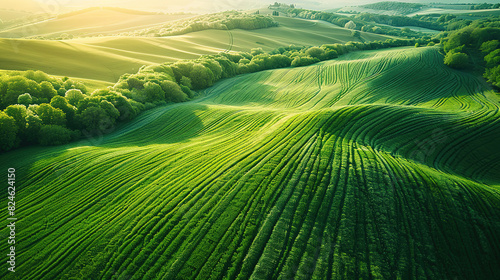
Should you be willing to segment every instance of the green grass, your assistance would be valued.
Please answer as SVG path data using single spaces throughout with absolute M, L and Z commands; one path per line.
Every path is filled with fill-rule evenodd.
M 498 98 L 478 76 L 446 68 L 436 47 L 355 52 L 335 60 L 306 67 L 259 72 L 222 81 L 203 92 L 203 97 L 191 102 L 160 107 L 147 112 L 110 134 L 59 147 L 21 149 L 1 155 L 0 168 L 16 167 L 18 187 L 16 199 L 18 238 L 16 275 L 0 270 L 1 279 L 93 279 L 437 279 L 493 279 L 499 274 L 500 248 L 500 150 L 498 146 L 500 131 Z M 0 252 L 7 252 L 7 242 L 0 242 Z M 4 240 L 8 233 L 4 226 L 0 233 Z M 0 219 L 5 220 L 7 211 L 1 211 Z
M 413 31 L 432 34 L 438 34 L 440 31 L 435 30 L 421 27 L 415 26 L 404 26 L 400 28 L 408 28 Z
M 481 17 L 496 16 L 500 14 L 500 9 L 496 9 L 474 10 L 470 10 L 456 9 L 448 8 L 450 9 L 434 8 L 430 8 L 406 15 L 410 17 L 411 17 L 415 15 L 419 15 L 442 14 L 454 14 L 458 16 L 465 16 L 471 14 L 473 18 L 477 17 Z
M 57 37 L 64 33 L 69 35 L 78 36 L 84 36 L 111 35 L 119 33 L 137 30 L 145 27 L 162 24 L 173 21 L 194 16 L 186 14 L 174 14 L 170 15 L 160 14 L 133 14 L 132 11 L 128 12 L 118 11 L 107 8 L 96 9 L 94 8 L 61 15 L 37 22 L 21 23 L 11 27 L 3 28 L 0 25 L 0 37 L 5 38 L 21 38 L 42 36 L 48 38 Z
M 344 43 L 350 41 L 360 41 L 351 35 L 351 31 L 328 23 L 279 17 L 280 27 L 262 29 L 253 31 L 237 30 L 226 31 L 220 30 L 206 30 L 183 35 L 159 38 L 129 37 L 115 37 L 89 38 L 59 41 L 15 39 L 0 39 L 0 61 L 2 61 L 2 69 L 9 70 L 40 70 L 52 75 L 66 76 L 110 82 L 116 82 L 123 73 L 136 73 L 141 66 L 174 61 L 182 59 L 195 59 L 204 54 L 215 54 L 226 50 L 239 51 L 248 51 L 252 48 L 260 47 L 267 51 L 283 46 L 294 44 L 298 46 L 307 45 L 320 45 L 328 43 Z M 362 33 L 362 37 L 365 41 L 384 40 L 393 37 L 367 33 Z

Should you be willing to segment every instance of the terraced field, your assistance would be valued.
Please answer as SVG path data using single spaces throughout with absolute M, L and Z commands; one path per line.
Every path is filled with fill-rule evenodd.
M 16 276 L 26 279 L 467 279 L 493 279 L 499 275 L 500 247 L 500 116 L 498 99 L 477 76 L 446 68 L 436 47 L 355 52 L 336 60 L 305 67 L 261 72 L 225 80 L 206 90 L 202 99 L 153 109 L 111 134 L 60 147 L 20 149 L 0 156 L 1 168 L 15 167 L 17 171 L 18 242 Z M 1 279 L 15 279 L 5 270 L 0 270 Z M 0 242 L 0 252 L 7 252 L 7 242 Z M 4 240 L 9 232 L 2 227 L 0 234 Z M 2 210 L 0 219 L 6 220 L 6 213 Z

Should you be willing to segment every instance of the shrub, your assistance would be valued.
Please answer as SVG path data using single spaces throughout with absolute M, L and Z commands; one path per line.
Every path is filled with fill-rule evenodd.
M 352 21 L 348 21 L 344 26 L 345 28 L 350 29 L 354 29 L 356 28 L 356 24 L 351 20 Z
M 467 67 L 469 59 L 467 54 L 459 52 L 450 52 L 448 53 L 447 53 L 444 59 L 444 63 L 449 66 L 456 69 L 463 69 Z
M 323 57 L 325 53 L 324 49 L 322 49 L 318 47 L 310 47 L 306 52 L 307 55 L 313 57 L 320 59 L 323 58 Z

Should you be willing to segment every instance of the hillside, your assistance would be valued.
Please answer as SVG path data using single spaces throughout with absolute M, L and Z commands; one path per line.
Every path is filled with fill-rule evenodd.
M 338 9 L 326 10 L 329 11 L 336 12 L 340 14 L 356 14 L 365 13 L 396 16 L 405 16 L 412 17 L 416 15 L 442 15 L 446 14 L 469 15 L 473 17 L 495 16 L 499 14 L 500 9 L 496 8 L 493 8 L 493 4 L 486 4 L 487 6 L 491 5 L 491 8 L 480 8 L 479 4 L 477 9 L 471 10 L 472 4 L 459 4 L 455 5 L 451 4 L 442 4 L 434 3 L 424 4 L 401 2 L 390 1 L 388 2 L 380 2 L 357 6 L 348 6 Z
M 15 276 L 30 279 L 263 279 L 493 279 L 500 273 L 500 147 L 499 99 L 478 76 L 444 67 L 438 48 L 426 47 L 354 52 L 337 59 L 306 67 L 266 71 L 225 80 L 204 91 L 202 99 L 153 109 L 108 135 L 89 139 L 76 144 L 50 148 L 26 148 L 0 155 L 1 169 L 16 167 L 19 235 L 16 257 L 20 259 Z M 0 279 L 14 279 L 12 274 L 2 269 Z M 10 232 L 4 226 L 0 234 L 6 238 Z M 0 251 L 7 251 L 7 242 L 1 242 Z M 7 211 L 1 211 L 0 219 L 6 219 Z
M 170 15 L 160 14 L 134 13 L 131 11 L 106 8 L 96 9 L 94 8 L 62 15 L 38 22 L 24 24 L 11 28 L 0 30 L 0 38 L 16 38 L 41 36 L 47 38 L 58 37 L 64 34 L 75 36 L 92 36 L 112 34 L 136 30 L 146 27 L 193 16 L 186 14 L 176 14 Z M 29 29 L 29 33 L 25 32 Z
M 356 13 L 370 13 L 388 15 L 404 15 L 419 11 L 424 8 L 428 7 L 428 6 L 420 4 L 401 2 L 387 1 L 389 2 L 380 2 L 363 5 L 357 6 L 349 6 L 336 10 L 341 13 L 343 12 Z
M 423 9 L 420 11 L 409 14 L 407 16 L 411 17 L 417 15 L 432 15 L 453 14 L 459 16 L 464 16 L 471 15 L 473 20 L 475 16 L 476 17 L 480 17 L 495 16 L 500 15 L 500 9 L 494 9 L 474 10 L 452 9 L 448 9 L 436 8 L 428 7 L 430 8 Z
M 194 59 L 203 54 L 212 54 L 227 50 L 238 51 L 248 51 L 252 48 L 262 47 L 266 52 L 282 46 L 297 45 L 319 45 L 327 43 L 341 43 L 349 41 L 360 41 L 352 35 L 351 31 L 325 22 L 278 17 L 279 27 L 268 28 L 255 30 L 207 30 L 190 33 L 183 35 L 156 38 L 148 37 L 114 37 L 88 38 L 58 41 L 42 40 L 8 39 L 0 39 L 0 61 L 2 61 L 2 69 L 9 70 L 27 70 L 32 69 L 41 70 L 50 74 L 56 75 L 116 82 L 123 73 L 135 73 L 141 66 L 185 59 Z M 367 41 L 379 40 L 383 41 L 392 37 L 362 32 L 362 38 Z

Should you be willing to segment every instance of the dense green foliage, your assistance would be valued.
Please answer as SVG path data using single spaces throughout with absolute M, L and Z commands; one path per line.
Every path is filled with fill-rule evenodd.
M 363 7 L 375 10 L 396 11 L 397 11 L 404 14 L 408 14 L 413 12 L 418 11 L 426 5 L 414 3 L 400 2 L 390 1 L 386 1 L 384 2 L 380 2 L 369 4 L 364 5 L 361 7 Z
M 424 36 L 424 34 L 407 29 L 404 30 L 387 25 L 400 26 L 413 25 L 427 28 L 439 26 L 432 23 L 401 16 L 401 17 L 375 15 L 369 14 L 361 14 L 354 17 L 350 17 L 334 13 L 324 12 L 311 10 L 291 8 L 281 9 L 285 13 L 293 17 L 308 19 L 314 19 L 326 21 L 341 27 L 346 27 L 347 23 L 351 22 L 352 29 L 373 33 L 390 35 L 394 36 L 415 38 Z M 383 25 L 377 23 L 379 23 L 385 24 Z
M 174 22 L 169 22 L 163 25 L 148 28 L 120 34 L 120 35 L 131 36 L 152 36 L 156 37 L 165 36 L 179 35 L 202 30 L 213 29 L 225 30 L 238 29 L 251 30 L 263 28 L 275 27 L 279 25 L 272 17 L 255 14 L 250 14 L 233 11 L 224 12 L 199 16 L 181 20 Z
M 352 52 L 339 59 L 304 67 L 264 71 L 221 81 L 203 92 L 204 97 L 189 102 L 159 107 L 145 113 L 95 143 L 85 142 L 62 147 L 21 149 L 0 155 L 0 170 L 15 166 L 18 179 L 16 201 L 22 202 L 17 214 L 20 243 L 16 243 L 16 273 L 0 270 L 1 280 L 22 279 L 39 280 L 70 279 L 362 279 L 496 279 L 500 272 L 500 174 L 499 169 L 500 105 L 479 76 L 450 69 L 444 65 L 438 47 L 406 48 Z M 8 242 L 0 242 L 0 252 L 8 252 Z M 0 229 L 0 236 L 8 236 L 9 230 L 5 226 Z M 6 221 L 8 211 L 0 211 L 0 219 Z M 315 48 L 308 53 L 321 56 L 322 52 Z M 226 54 L 232 62 L 239 58 Z
M 394 26 L 400 27 L 409 26 L 413 26 L 431 29 L 440 31 L 445 30 L 445 27 L 437 21 L 430 17 L 416 16 L 414 17 L 400 16 L 382 15 L 366 13 L 362 13 L 354 16 L 353 18 L 363 21 L 389 25 Z M 450 18 L 447 22 L 448 24 L 451 20 Z
M 492 9 L 498 9 L 500 8 L 500 4 L 499 3 L 495 4 L 482 3 L 482 4 L 475 5 L 471 5 L 470 8 L 472 10 Z
M 451 67 L 460 69 L 467 68 L 470 64 L 468 52 L 473 56 L 478 56 L 484 60 L 485 71 L 484 76 L 490 83 L 497 87 L 500 87 L 500 44 L 498 40 L 500 37 L 500 18 L 491 18 L 475 21 L 469 26 L 456 31 L 452 32 L 446 37 L 442 39 L 444 52 L 446 52 L 445 63 Z
M 320 47 L 300 47 L 292 46 L 279 48 L 267 54 L 261 49 L 252 49 L 250 53 L 222 53 L 215 55 L 207 55 L 195 60 L 182 60 L 178 62 L 142 67 L 137 74 L 123 74 L 114 86 L 89 93 L 83 84 L 66 78 L 62 79 L 51 77 L 40 71 L 12 72 L 0 75 L 0 99 L 7 115 L 14 117 L 8 106 L 13 105 L 25 108 L 26 112 L 18 120 L 18 130 L 10 132 L 4 142 L 6 151 L 16 146 L 36 144 L 61 144 L 83 136 L 103 135 L 112 131 L 118 122 L 129 121 L 143 111 L 163 104 L 183 102 L 195 97 L 195 91 L 207 88 L 222 79 L 269 69 L 305 66 L 321 61 L 332 59 L 352 51 L 376 49 L 411 45 L 415 44 L 415 40 L 397 40 L 389 39 L 383 42 L 373 42 L 324 45 Z M 24 133 L 25 129 L 30 126 L 28 119 L 35 123 L 30 129 L 30 133 Z M 54 136 L 47 135 L 58 131 L 65 131 Z M 418 42 L 427 44 L 426 40 L 417 40 Z
M 318 19 L 326 21 L 342 27 L 344 27 L 347 22 L 352 21 L 356 24 L 356 29 L 367 32 L 397 36 L 408 37 L 421 37 L 426 35 L 407 29 L 394 28 L 390 26 L 399 27 L 404 27 L 411 26 L 424 28 L 438 31 L 442 31 L 446 30 L 451 31 L 460 29 L 470 25 L 473 21 L 465 18 L 450 14 L 436 15 L 416 15 L 411 17 L 394 15 L 386 15 L 366 13 L 359 13 L 351 17 L 333 13 L 301 9 L 283 8 L 278 8 L 290 16 L 309 19 Z M 496 20 L 493 16 L 485 20 Z
M 446 54 L 446 55 L 444 59 L 444 63 L 449 66 L 453 68 L 460 69 L 466 69 L 469 63 L 469 58 L 467 54 L 457 51 L 451 51 Z

